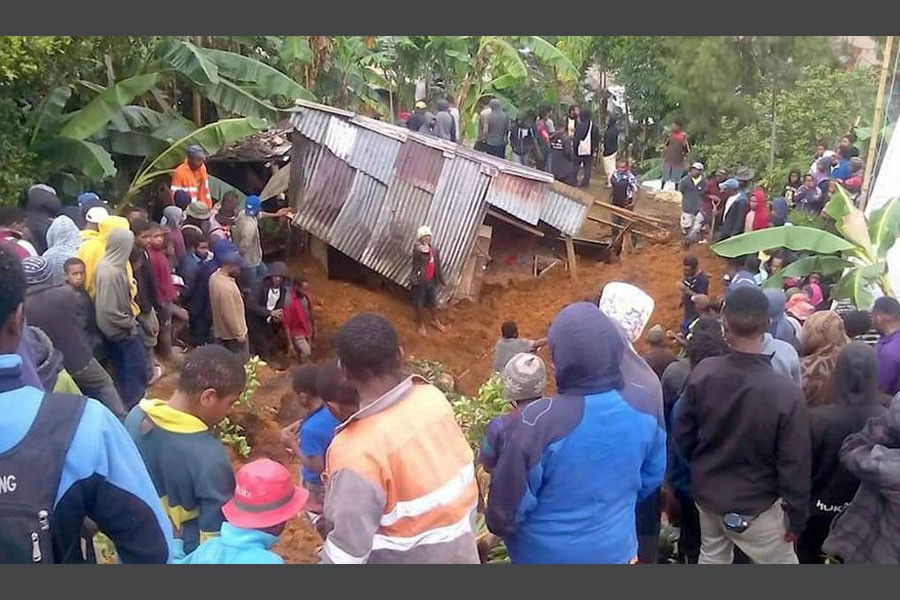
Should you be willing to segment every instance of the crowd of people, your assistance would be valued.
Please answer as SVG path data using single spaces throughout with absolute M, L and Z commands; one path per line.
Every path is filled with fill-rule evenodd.
M 834 312 L 828 279 L 816 274 L 799 280 L 780 273 L 798 257 L 783 248 L 730 262 L 722 299 L 711 298 L 709 277 L 696 257 L 686 254 L 678 287 L 684 313 L 679 330 L 648 329 L 649 352 L 640 357 L 624 323 L 601 309 L 602 299 L 570 303 L 557 314 L 544 338 L 523 339 L 515 322 L 504 323 L 493 360 L 511 410 L 490 422 L 476 457 L 441 390 L 417 375 L 408 375 L 398 332 L 385 317 L 367 312 L 352 316 L 335 335 L 336 360 L 314 363 L 315 305 L 304 277 L 292 277 L 285 264 L 263 262 L 258 219 L 285 217 L 286 211 L 266 213 L 259 198 L 226 195 L 213 205 L 201 147 L 192 147 L 172 178 L 171 199 L 154 222 L 143 208 L 128 208 L 118 217 L 95 193 L 83 193 L 74 206 L 63 206 L 53 189 L 41 183 L 29 189 L 22 207 L 0 210 L 0 512 L 3 522 L 0 562 L 90 562 L 96 532 L 109 536 L 121 563 L 282 563 L 272 548 L 290 520 L 303 513 L 321 537 L 320 563 L 478 563 L 481 559 L 475 522 L 483 491 L 486 528 L 505 543 L 513 563 L 658 563 L 662 515 L 679 527 L 677 561 L 688 563 L 900 563 L 897 511 L 900 391 L 900 302 L 880 297 L 870 312 Z M 283 445 L 302 462 L 299 487 L 285 466 L 263 458 L 234 471 L 215 430 L 246 386 L 244 366 L 251 353 L 269 360 L 280 342 L 297 363 L 291 373 L 293 397 L 306 415 L 282 430 Z M 418 330 L 426 334 L 426 317 L 443 332 L 437 308 L 444 281 L 431 229 L 423 225 L 412 248 L 412 296 Z M 666 179 L 678 180 L 683 196 L 701 207 L 681 224 L 693 236 L 719 217 L 698 163 L 683 177 L 675 167 L 691 150 L 683 132 L 668 141 Z M 545 138 L 547 112 L 539 111 L 530 135 L 553 145 L 603 151 L 589 112 L 572 107 L 559 134 Z M 740 169 L 733 180 L 718 174 L 715 189 L 738 191 L 722 201 L 721 227 L 731 236 L 733 222 L 755 223 L 766 199 L 746 202 L 752 174 Z M 506 116 L 495 102 L 482 113 L 481 150 L 499 156 L 509 141 Z M 627 163 L 612 155 L 609 177 L 616 205 L 633 205 L 636 182 Z M 407 117 L 436 135 L 455 137 L 459 120 L 443 102 L 434 119 L 420 111 Z M 173 362 L 179 363 L 174 392 L 166 399 L 147 396 L 150 384 Z M 476 464 L 491 474 L 489 489 L 479 491 Z M 823 182 L 837 177 L 822 150 Z M 805 203 L 799 186 L 786 202 Z M 738 220 L 731 211 L 746 204 L 747 215 Z M 548 347 L 552 371 L 537 352 Z M 780 278 L 781 285 L 759 289 L 769 278 Z M 546 390 L 551 371 L 557 392 Z
M 662 187 L 670 183 L 681 193 L 681 227 L 685 249 L 693 244 L 724 240 L 739 234 L 775 227 L 791 225 L 790 210 L 798 210 L 814 218 L 819 215 L 839 185 L 843 186 L 854 201 L 858 198 L 863 182 L 864 164 L 855 145 L 856 135 L 851 133 L 844 136 L 836 150 L 829 150 L 826 140 L 819 140 L 811 164 L 805 175 L 799 170 L 792 170 L 784 187 L 770 197 L 755 180 L 755 171 L 747 167 L 739 167 L 732 173 L 726 168 L 717 168 L 712 176 L 707 176 L 702 162 L 692 162 L 685 173 L 684 165 L 691 151 L 688 138 L 676 122 L 664 146 Z

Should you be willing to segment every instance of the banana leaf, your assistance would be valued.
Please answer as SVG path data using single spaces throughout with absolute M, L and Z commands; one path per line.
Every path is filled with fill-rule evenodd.
M 157 155 L 165 150 L 170 145 L 165 139 L 161 139 L 151 134 L 140 131 L 126 131 L 108 130 L 104 138 L 104 145 L 111 153 L 132 156 L 144 157 Z
M 873 290 L 876 286 L 878 279 L 886 272 L 886 263 L 880 262 L 875 264 L 856 267 L 846 272 L 844 276 L 831 288 L 830 293 L 833 298 L 839 300 L 846 299 L 853 303 L 858 310 L 869 310 L 874 300 Z
M 562 79 L 569 80 L 576 79 L 579 75 L 578 70 L 566 54 L 543 38 L 538 36 L 527 36 L 525 41 L 539 60 L 554 67 Z
M 84 140 L 102 129 L 114 118 L 121 114 L 122 109 L 135 99 L 146 93 L 158 83 L 158 73 L 142 75 L 123 80 L 108 88 L 75 113 L 73 117 L 62 130 L 60 135 L 71 139 Z
M 234 186 L 216 177 L 210 175 L 208 176 L 209 182 L 210 194 L 213 199 L 219 201 L 226 192 L 231 191 L 235 193 L 238 197 L 239 207 L 244 205 L 246 198 L 246 194 Z
M 295 61 L 302 64 L 308 63 L 312 59 L 313 54 L 306 36 L 285 36 L 279 49 L 279 59 L 283 65 L 288 65 Z
M 170 46 L 162 58 L 163 62 L 182 74 L 197 85 L 202 86 L 218 83 L 220 79 L 217 66 L 197 47 L 186 41 L 180 41 Z
M 315 100 L 314 96 L 302 86 L 280 71 L 257 60 L 234 53 L 210 49 L 202 49 L 203 54 L 216 65 L 221 76 L 237 82 L 251 82 L 260 89 L 265 91 L 265 97 L 283 96 L 292 103 L 297 99 Z
M 818 273 L 824 276 L 834 275 L 854 266 L 851 262 L 834 256 L 811 256 L 797 260 L 766 280 L 761 287 L 779 289 L 783 284 L 784 280 L 788 278 L 802 278 L 814 273 Z
M 880 208 L 871 214 L 869 222 L 869 234 L 876 252 L 878 259 L 884 259 L 890 249 L 894 246 L 900 226 L 900 201 L 895 198 L 890 200 Z
M 32 132 L 31 143 L 34 143 L 43 126 L 54 121 L 60 117 L 66 104 L 71 96 L 73 90 L 68 86 L 63 86 L 53 89 L 41 103 L 35 113 L 36 115 L 34 127 Z
M 126 195 L 131 196 L 158 176 L 163 175 L 181 162 L 184 158 L 187 147 L 194 144 L 199 144 L 210 154 L 214 154 L 226 145 L 258 132 L 265 128 L 268 123 L 263 119 L 249 117 L 223 120 L 212 123 L 196 130 L 172 144 L 155 158 L 142 168 L 133 181 Z
M 872 251 L 872 243 L 864 214 L 854 203 L 849 194 L 843 186 L 837 185 L 836 192 L 831 197 L 824 208 L 825 213 L 833 219 L 838 230 L 844 238 L 856 244 L 858 254 L 869 262 L 874 262 L 875 258 Z
M 808 227 L 796 226 L 782 226 L 769 228 L 738 235 L 715 244 L 710 249 L 718 255 L 727 258 L 733 258 L 779 248 L 785 248 L 796 251 L 806 251 L 818 254 L 832 254 L 843 251 L 850 251 L 856 248 L 855 244 L 842 238 L 823 230 Z
M 55 137 L 51 139 L 40 139 L 35 146 L 36 151 L 56 165 L 72 168 L 92 180 L 101 181 L 115 175 L 116 168 L 111 155 L 102 146 L 88 141 L 62 137 Z
M 266 101 L 255 96 L 238 85 L 221 78 L 218 83 L 209 85 L 202 88 L 203 95 L 216 104 L 229 114 L 258 118 L 263 118 L 273 122 L 278 121 L 278 110 Z

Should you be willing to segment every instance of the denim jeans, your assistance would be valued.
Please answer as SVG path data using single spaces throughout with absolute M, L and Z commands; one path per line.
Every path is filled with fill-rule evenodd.
M 130 410 L 144 397 L 149 379 L 149 362 L 148 355 L 142 333 L 138 333 L 128 338 L 109 343 L 110 355 L 115 371 L 115 383 L 126 409 Z

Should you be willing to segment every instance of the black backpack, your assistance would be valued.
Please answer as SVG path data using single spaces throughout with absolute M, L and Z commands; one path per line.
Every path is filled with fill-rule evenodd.
M 84 410 L 86 399 L 78 396 L 48 393 L 44 396 L 35 418 L 25 437 L 17 444 L 0 455 L 0 564 L 35 563 L 57 563 L 52 525 L 54 505 L 67 452 Z

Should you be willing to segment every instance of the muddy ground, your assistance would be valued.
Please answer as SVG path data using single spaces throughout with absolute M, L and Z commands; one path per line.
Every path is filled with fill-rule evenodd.
M 500 334 L 500 325 L 507 320 L 517 321 L 522 337 L 543 337 L 555 315 L 568 303 L 585 299 L 595 299 L 601 288 L 610 281 L 622 281 L 639 286 L 657 301 L 650 325 L 660 323 L 667 329 L 677 329 L 683 317 L 676 285 L 680 280 L 683 254 L 675 234 L 671 243 L 650 244 L 624 254 L 613 264 L 580 259 L 575 280 L 562 268 L 555 269 L 538 279 L 504 276 L 502 257 L 496 257 L 478 303 L 462 302 L 445 310 L 442 316 L 449 329 L 444 335 L 432 329 L 424 339 L 416 333 L 409 301 L 402 293 L 367 288 L 345 282 L 328 280 L 321 265 L 306 254 L 290 261 L 291 270 L 306 275 L 317 300 L 318 339 L 314 351 L 315 360 L 327 360 L 333 356 L 332 337 L 341 325 L 354 314 L 364 311 L 382 313 L 396 325 L 406 356 L 440 361 L 455 376 L 463 393 L 473 394 L 490 375 L 493 347 Z M 288 372 L 263 368 L 260 378 L 262 384 L 254 396 L 251 409 L 239 409 L 232 419 L 244 427 L 252 452 L 248 460 L 265 457 L 281 462 L 299 477 L 300 462 L 284 450 L 279 438 L 281 428 L 301 416 L 291 400 Z M 276 549 L 288 563 L 313 563 L 321 541 L 302 517 L 290 524 Z M 679 206 L 666 202 L 656 202 L 649 195 L 641 194 L 637 206 L 639 212 L 662 218 L 677 229 Z M 713 297 L 721 294 L 723 267 L 721 261 L 713 257 L 706 246 L 698 246 L 691 250 L 701 261 L 702 268 L 710 274 Z M 174 375 L 167 375 L 153 388 L 154 397 L 167 398 L 172 388 Z M 608 230 L 591 222 L 588 230 L 591 236 L 608 235 Z M 602 200 L 607 195 L 601 185 L 592 184 L 590 191 Z M 234 457 L 235 468 L 245 461 Z M 645 349 L 642 339 L 636 344 L 639 350 Z M 601 211 L 594 212 L 605 219 Z

